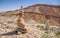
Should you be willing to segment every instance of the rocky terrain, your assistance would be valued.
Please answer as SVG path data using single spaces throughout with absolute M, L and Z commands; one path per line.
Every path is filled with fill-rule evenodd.
M 23 24 L 25 24 L 25 28 L 27 29 L 27 33 L 23 34 L 16 35 L 15 32 L 15 31 L 17 28 L 18 27 L 17 22 L 18 16 L 20 12 L 21 14 L 21 9 L 20 9 L 13 11 L 9 11 L 2 13 L 0 13 L 0 38 L 60 38 L 60 6 L 51 5 L 41 4 L 37 4 L 35 5 L 29 6 L 25 8 L 23 8 L 23 10 L 24 16 L 22 20 Z

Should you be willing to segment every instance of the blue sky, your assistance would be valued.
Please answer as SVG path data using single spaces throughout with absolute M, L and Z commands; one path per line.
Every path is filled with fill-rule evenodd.
M 19 9 L 22 4 L 24 7 L 25 7 L 36 4 L 45 4 L 56 5 L 60 5 L 60 0 L 0 0 L 0 12 L 4 11 L 13 10 Z

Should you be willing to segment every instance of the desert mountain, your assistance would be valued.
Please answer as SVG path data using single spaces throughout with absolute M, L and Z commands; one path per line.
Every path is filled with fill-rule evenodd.
M 60 6 L 52 5 L 41 4 L 37 4 L 35 5 L 29 6 L 25 8 L 23 8 L 24 12 L 24 20 L 27 21 L 32 21 L 32 20 L 38 23 L 44 23 L 48 20 L 51 25 L 55 25 L 59 26 L 60 24 Z M 4 13 L 1 13 L 0 16 L 11 16 L 11 17 L 20 13 L 21 9 L 13 11 L 8 11 Z

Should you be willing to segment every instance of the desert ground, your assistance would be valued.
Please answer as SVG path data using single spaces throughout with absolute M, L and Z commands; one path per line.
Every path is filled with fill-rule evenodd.
M 47 21 L 46 24 L 41 24 L 34 21 L 35 20 L 25 21 L 23 19 L 24 25 L 25 23 L 25 28 L 27 28 L 27 33 L 23 34 L 21 33 L 18 35 L 16 35 L 15 31 L 18 27 L 16 23 L 9 23 L 9 22 L 14 20 L 10 20 L 13 18 L 9 18 L 11 19 L 4 17 L 6 18 L 2 17 L 1 16 L 0 23 L 0 38 L 59 38 L 60 37 L 58 33 L 57 34 L 56 36 L 56 32 L 59 31 L 59 27 L 57 26 L 50 26 L 50 25 Z M 15 20 L 16 20 L 16 19 L 15 18 Z

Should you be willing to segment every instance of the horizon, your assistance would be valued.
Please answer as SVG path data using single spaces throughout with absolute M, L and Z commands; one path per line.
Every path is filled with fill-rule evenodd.
M 41 4 L 54 5 L 60 5 L 60 0 L 52 0 L 54 1 L 50 0 L 36 0 L 38 1 L 34 0 L 0 0 L 0 12 L 5 12 L 6 11 L 13 10 L 20 9 L 21 5 L 25 8 L 26 7 L 37 4 Z

